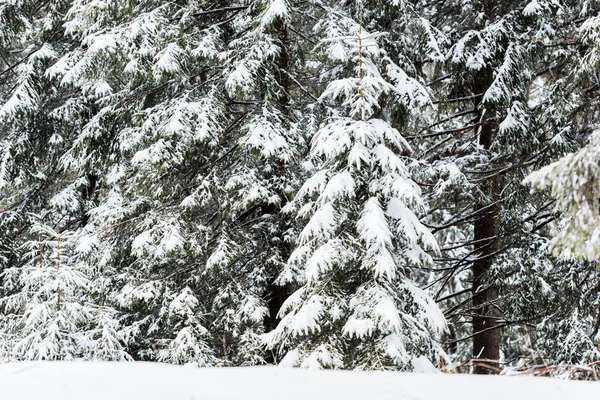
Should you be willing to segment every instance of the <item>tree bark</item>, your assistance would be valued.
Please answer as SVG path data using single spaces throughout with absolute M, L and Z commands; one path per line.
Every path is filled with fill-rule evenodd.
M 500 348 L 501 340 L 501 329 L 498 321 L 502 318 L 497 303 L 499 295 L 498 287 L 489 278 L 495 254 L 498 250 L 498 206 L 489 208 L 490 202 L 496 202 L 499 197 L 499 184 L 496 176 L 489 181 L 482 183 L 481 191 L 486 194 L 487 199 L 483 199 L 475 205 L 476 216 L 473 222 L 476 260 L 472 263 L 473 295 L 471 314 L 472 318 L 473 339 L 472 358 L 480 361 L 475 361 L 474 374 L 485 374 L 496 373 L 499 369 Z M 490 150 L 498 125 L 494 122 L 485 122 L 488 116 L 480 113 L 479 138 L 479 143 L 486 152 Z M 487 70 L 479 76 L 479 80 L 474 86 L 477 93 L 483 93 L 491 84 L 493 80 L 492 70 Z M 480 100 L 477 100 L 475 106 L 480 109 Z
M 289 74 L 290 62 L 290 57 L 288 52 L 289 40 L 287 28 L 284 21 L 279 18 L 273 24 L 272 28 L 274 34 L 280 42 L 280 51 L 275 62 L 275 78 L 278 86 L 278 90 L 276 100 L 279 110 L 285 115 L 289 117 L 289 100 L 288 92 L 290 84 Z M 273 271 L 273 276 L 270 278 L 271 282 L 268 286 L 267 293 L 267 303 L 269 311 L 269 316 L 266 321 L 266 327 L 267 331 L 275 329 L 279 322 L 278 313 L 284 301 L 288 298 L 292 291 L 288 285 L 282 286 L 273 283 L 281 271 Z M 280 229 L 282 236 L 276 245 L 279 256 L 283 263 L 286 263 L 291 254 L 291 245 L 283 241 L 283 230 L 285 229 L 278 215 L 281 211 L 281 206 L 271 205 L 263 208 L 265 213 L 274 215 L 280 225 Z M 276 163 L 277 172 L 282 176 L 286 173 L 287 166 L 280 162 Z M 282 206 L 284 205 L 285 199 L 285 195 L 281 193 Z M 266 361 L 275 363 L 269 355 Z
M 493 255 L 498 249 L 497 209 L 487 209 L 477 216 L 474 222 L 474 239 L 480 243 L 476 246 L 477 252 L 477 260 L 472 263 L 473 286 L 472 317 L 472 327 L 474 336 L 472 354 L 474 359 L 480 359 L 473 372 L 480 374 L 494 373 L 499 366 L 501 335 L 501 329 L 497 321 L 501 318 L 500 308 L 496 305 L 499 295 L 497 286 L 489 281 L 489 277 L 494 259 Z M 497 194 L 497 185 L 493 181 L 491 191 L 493 195 Z M 477 205 L 479 209 L 484 205 Z

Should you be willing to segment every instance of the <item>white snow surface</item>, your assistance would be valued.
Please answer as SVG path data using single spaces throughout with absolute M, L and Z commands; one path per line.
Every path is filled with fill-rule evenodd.
M 296 369 L 277 367 L 219 368 L 189 368 L 159 363 L 93 362 L 25 362 L 0 365 L 0 390 L 2 400 L 81 400 L 292 400 L 465 400 L 474 399 L 499 400 L 542 399 L 546 400 L 596 398 L 600 397 L 600 382 L 577 382 L 546 378 L 415 373 L 325 371 Z

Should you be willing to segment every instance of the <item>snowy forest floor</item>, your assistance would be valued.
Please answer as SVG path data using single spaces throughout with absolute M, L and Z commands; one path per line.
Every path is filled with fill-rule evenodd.
M 561 380 L 549 378 L 447 374 L 379 372 L 318 371 L 272 367 L 222 368 L 190 368 L 154 363 L 64 362 L 26 362 L 0 365 L 0 395 L 3 400 L 35 400 L 39 399 L 52 400 L 224 400 L 427 400 L 463 400 L 474 399 L 499 400 L 542 399 L 546 400 L 596 398 L 600 397 L 600 383 Z

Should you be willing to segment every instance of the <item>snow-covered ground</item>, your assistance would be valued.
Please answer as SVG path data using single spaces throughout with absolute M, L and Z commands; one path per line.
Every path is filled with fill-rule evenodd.
M 600 383 L 564 381 L 545 378 L 503 377 L 442 374 L 375 372 L 317 371 L 269 367 L 195 369 L 162 364 L 138 363 L 44 362 L 40 363 L 17 363 L 0 365 L 0 399 L 5 400 L 242 400 L 462 400 L 474 399 L 497 400 L 549 400 L 562 399 L 567 400 L 600 398 Z

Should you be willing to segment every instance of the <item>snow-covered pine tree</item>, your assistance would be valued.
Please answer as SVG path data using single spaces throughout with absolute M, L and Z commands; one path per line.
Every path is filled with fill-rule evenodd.
M 532 194 L 527 187 L 515 185 L 515 195 L 504 205 L 501 220 L 504 245 L 513 247 L 498 257 L 500 276 L 500 291 L 503 296 L 502 306 L 506 323 L 503 355 L 508 363 L 528 353 L 533 354 L 531 361 L 520 363 L 532 365 L 549 363 L 556 364 L 563 363 L 586 364 L 597 360 L 600 354 L 597 347 L 599 305 L 598 290 L 599 277 L 593 265 L 572 258 L 558 259 L 547 253 L 555 216 L 550 213 L 554 201 L 547 193 Z M 573 46 L 572 38 L 580 36 L 574 20 L 598 12 L 597 5 L 591 6 L 577 2 L 532 1 L 523 3 L 521 29 L 527 33 L 528 62 L 531 67 L 531 80 L 528 86 L 527 104 L 530 111 L 529 128 L 512 140 L 521 147 L 521 154 L 529 157 L 520 167 L 516 166 L 506 174 L 516 181 L 521 180 L 534 169 L 541 167 L 579 146 L 586 127 L 582 131 L 577 122 L 586 118 L 585 94 L 588 84 L 581 81 L 580 49 Z M 509 129 L 502 146 L 519 153 L 508 141 L 514 134 Z M 513 114 L 512 109 L 502 124 L 507 125 Z M 523 346 L 523 337 L 527 337 L 528 347 Z
M 529 175 L 524 181 L 539 192 L 548 194 L 552 197 L 548 203 L 544 224 L 552 239 L 545 251 L 562 259 L 553 290 L 562 300 L 562 307 L 556 307 L 556 319 L 549 319 L 541 323 L 538 344 L 542 355 L 552 363 L 564 363 L 585 364 L 599 359 L 598 346 L 600 339 L 600 302 L 598 290 L 598 229 L 599 201 L 597 180 L 599 176 L 597 163 L 600 146 L 597 131 L 597 74 L 599 41 L 598 4 L 587 2 L 581 4 L 577 2 L 564 4 L 564 10 L 566 15 L 561 34 L 556 40 L 557 53 L 560 67 L 545 83 L 546 93 L 559 95 L 542 97 L 538 107 L 549 108 L 562 124 L 555 124 L 553 142 L 565 142 L 565 138 L 573 138 L 582 145 L 579 151 L 574 144 L 569 149 L 571 153 Z M 573 304 L 572 308 L 564 308 L 565 304 Z M 546 303 L 544 309 L 553 308 Z
M 191 364 L 199 366 L 210 366 L 214 364 L 216 360 L 208 343 L 203 339 L 208 336 L 208 331 L 203 327 L 199 307 L 198 300 L 189 288 L 184 288 L 181 292 L 169 305 L 169 318 L 176 320 L 171 323 L 178 331 L 177 336 L 173 339 L 166 339 L 162 349 L 159 354 L 158 359 L 164 362 L 169 362 L 175 364 Z
M 75 44 L 46 74 L 70 94 L 55 113 L 77 133 L 62 161 L 65 169 L 93 181 L 93 201 L 85 217 L 98 244 L 90 256 L 99 261 L 100 289 L 105 306 L 115 310 L 127 340 L 129 352 L 137 359 L 158 359 L 178 363 L 213 364 L 213 346 L 221 340 L 203 326 L 209 301 L 219 283 L 201 277 L 219 218 L 215 220 L 219 207 L 211 187 L 215 164 L 228 150 L 221 145 L 221 135 L 227 126 L 218 63 L 219 48 L 225 28 L 218 24 L 240 10 L 225 8 L 225 1 L 205 6 L 192 2 L 184 8 L 171 3 L 144 1 L 127 4 L 117 2 L 99 3 L 82 0 L 73 2 L 66 16 L 66 32 Z
M 290 85 L 301 62 L 292 60 L 293 55 L 299 58 L 300 47 L 297 37 L 292 37 L 288 28 L 293 22 L 299 25 L 287 0 L 258 0 L 248 2 L 248 7 L 234 19 L 230 42 L 221 56 L 225 63 L 224 86 L 229 98 L 228 107 L 236 119 L 231 122 L 237 124 L 227 135 L 232 151 L 225 163 L 226 167 L 219 170 L 215 184 L 222 184 L 225 190 L 218 195 L 222 198 L 218 245 L 208 260 L 206 273 L 218 282 L 222 282 L 220 291 L 214 298 L 211 313 L 215 315 L 214 325 L 217 330 L 223 332 L 223 350 L 235 365 L 264 363 L 264 349 L 258 335 L 265 332 L 265 321 L 272 327 L 281 297 L 286 295 L 285 288 L 276 287 L 273 282 L 291 251 L 291 223 L 282 217 L 280 210 L 287 203 L 298 186 L 296 159 L 303 142 L 303 117 L 299 110 L 303 105 L 302 98 L 306 95 Z
M 96 277 L 93 266 L 88 265 L 86 240 L 74 232 L 50 225 L 58 223 L 52 216 L 58 213 L 41 215 L 29 215 L 28 221 L 32 224 L 30 239 L 23 246 L 23 262 L 6 269 L 3 274 L 3 295 L 1 302 L 4 315 L 2 333 L 9 345 L 3 358 L 11 360 L 52 360 L 81 358 L 95 360 L 128 360 L 132 358 L 124 350 L 125 338 L 115 311 L 93 303 L 97 298 L 92 287 Z
M 41 96 L 49 89 L 43 78 L 45 69 L 57 56 L 55 46 L 60 44 L 60 14 L 64 11 L 65 1 L 48 2 L 41 5 L 34 1 L 3 2 L 0 6 L 0 127 L 2 133 L 0 140 L 0 187 L 2 191 L 0 221 L 2 227 L 0 235 L 1 270 L 5 267 L 17 264 L 21 261 L 21 246 L 31 226 L 27 213 L 38 211 L 40 205 L 52 196 L 50 187 L 57 174 L 54 167 L 60 144 L 59 127 L 53 125 L 46 116 L 51 101 Z
M 8 293 L 1 301 L 5 313 L 4 332 L 11 341 L 11 349 L 10 358 L 16 360 L 52 360 L 77 358 L 81 353 L 79 338 L 80 330 L 85 324 L 90 312 L 84 303 L 86 288 L 89 283 L 85 273 L 70 255 L 74 241 L 73 233 L 68 231 L 57 231 L 49 226 L 43 215 L 33 215 L 31 219 L 38 220 L 32 227 L 30 240 L 24 244 L 24 264 L 6 269 L 3 274 L 4 288 Z
M 107 261 L 108 257 L 107 250 L 98 237 L 99 232 L 94 232 L 92 224 L 88 224 L 77 232 L 77 236 L 73 251 L 73 257 L 87 276 L 89 283 L 86 288 L 86 292 L 82 299 L 87 307 L 86 322 L 79 333 L 78 339 L 81 347 L 80 358 L 87 360 L 132 361 L 132 356 L 126 351 L 131 343 L 131 332 L 123 322 L 121 313 L 115 307 L 117 302 L 109 296 L 112 292 L 111 286 L 119 280 L 114 277 L 118 273 Z
M 1 41 L 0 46 L 0 124 L 3 134 L 1 140 L 2 161 L 0 179 L 2 210 L 0 217 L 2 228 L 1 246 L 3 250 L 2 299 L 5 314 L 5 332 L 11 335 L 8 355 L 12 359 L 52 359 L 82 357 L 87 350 L 93 351 L 98 348 L 95 344 L 83 344 L 81 335 L 88 327 L 87 323 L 93 308 L 88 307 L 87 287 L 89 282 L 88 269 L 80 262 L 76 246 L 85 211 L 87 180 L 65 177 L 58 161 L 68 145 L 69 133 L 51 112 L 62 99 L 62 93 L 57 92 L 46 77 L 47 68 L 55 62 L 66 43 L 62 26 L 62 17 L 70 5 L 68 1 L 45 2 L 19 1 L 0 4 Z M 52 216 L 52 220 L 41 223 L 37 217 L 31 218 L 31 212 Z M 41 254 L 35 258 L 36 241 L 42 241 Z M 42 261 L 42 268 L 36 267 L 34 258 Z M 63 241 L 62 248 L 58 249 L 58 237 Z M 62 267 L 58 267 L 59 254 Z M 30 233 L 41 232 L 40 236 Z
M 65 96 L 51 115 L 74 132 L 60 161 L 66 175 L 89 182 L 87 208 L 84 214 L 87 235 L 98 242 L 88 256 L 97 263 L 105 306 L 115 309 L 129 339 L 128 351 L 137 359 L 158 359 L 189 363 L 255 364 L 264 362 L 263 349 L 257 335 L 264 333 L 270 286 L 291 243 L 286 223 L 279 216 L 279 210 L 297 185 L 292 160 L 296 145 L 303 143 L 296 125 L 300 119 L 289 103 L 289 79 L 294 69 L 289 58 L 287 23 L 292 19 L 286 1 L 256 1 L 232 5 L 220 0 L 204 4 L 191 2 L 184 7 L 152 1 L 141 1 L 128 5 L 117 2 L 102 2 L 74 1 L 66 15 L 65 30 L 72 44 L 46 74 Z M 174 306 L 182 296 L 189 300 L 184 310 Z M 195 342 L 199 351 L 188 351 Z
M 485 373 L 513 360 L 521 360 L 540 348 L 536 329 L 526 329 L 525 324 L 551 330 L 562 324 L 566 312 L 556 307 L 556 296 L 575 294 L 560 287 L 561 272 L 580 277 L 587 276 L 585 265 L 578 263 L 564 264 L 544 255 L 547 239 L 548 208 L 551 203 L 546 195 L 533 196 L 519 183 L 533 166 L 543 165 L 575 143 L 568 127 L 569 91 L 564 85 L 568 82 L 555 73 L 556 59 L 569 60 L 569 30 L 570 10 L 555 1 L 492 2 L 480 1 L 460 4 L 448 3 L 449 7 L 435 12 L 448 16 L 446 34 L 452 41 L 446 68 L 434 77 L 441 112 L 425 136 L 431 138 L 423 153 L 432 163 L 437 174 L 433 181 L 432 204 L 437 211 L 429 219 L 445 250 L 442 261 L 445 272 L 441 279 L 437 299 L 444 302 L 446 313 L 455 327 L 462 327 L 450 342 L 459 344 L 459 354 L 483 359 L 485 365 L 475 371 Z M 564 360 L 555 349 L 545 348 L 543 357 Z M 472 323 L 473 332 L 466 332 L 464 327 Z M 464 347 L 470 340 L 473 344 L 472 350 Z
M 589 142 L 584 148 L 575 153 L 571 153 L 557 161 L 533 173 L 527 177 L 526 182 L 532 183 L 535 189 L 548 189 L 553 197 L 558 200 L 554 210 L 564 213 L 560 226 L 552 240 L 552 244 L 557 255 L 564 257 L 581 257 L 593 261 L 600 260 L 600 207 L 599 203 L 600 195 L 600 186 L 598 185 L 600 152 L 600 135 L 595 131 L 590 137 Z
M 488 365 L 493 369 L 499 367 L 501 335 L 498 276 L 494 269 L 494 258 L 499 253 L 501 240 L 500 221 L 501 205 L 514 193 L 497 171 L 519 156 L 501 145 L 502 133 L 507 135 L 527 133 L 528 110 L 523 107 L 528 70 L 525 66 L 524 57 L 525 49 L 519 40 L 514 16 L 510 13 L 515 5 L 501 5 L 488 1 L 477 1 L 459 6 L 453 3 L 452 7 L 458 7 L 456 32 L 451 35 L 452 45 L 447 55 L 450 75 L 447 98 L 440 101 L 449 103 L 450 115 L 441 121 L 449 118 L 450 126 L 456 124 L 455 117 L 465 124 L 438 135 L 444 138 L 435 166 L 454 183 L 467 183 L 468 191 L 464 191 L 454 198 L 458 209 L 445 221 L 443 215 L 436 231 L 466 222 L 471 226 L 462 227 L 469 230 L 466 252 L 457 256 L 449 256 L 449 265 L 442 281 L 443 286 L 449 284 L 457 273 L 465 271 L 466 267 L 471 267 L 467 285 L 458 284 L 454 292 L 467 294 L 468 311 L 456 323 L 464 319 L 472 323 L 472 358 L 481 359 L 486 366 L 476 368 L 476 372 L 489 372 Z M 449 233 L 442 242 L 452 249 L 457 243 L 447 243 L 446 239 L 455 240 L 456 233 Z M 516 122 L 506 130 L 500 129 L 501 121 Z M 451 196 L 455 185 L 451 182 L 446 185 Z M 460 22 L 466 14 L 470 16 L 470 23 Z M 506 119 L 511 106 L 515 116 Z M 450 152 L 449 160 L 444 156 Z
M 422 89 L 393 63 L 377 45 L 376 40 L 380 33 L 369 33 L 347 15 L 343 7 L 323 5 L 326 14 L 316 28 L 327 37 L 320 50 L 333 62 L 335 75 L 320 98 L 321 106 L 328 110 L 327 119 L 313 139 L 310 157 L 315 166 L 309 179 L 303 185 L 288 208 L 306 222 L 286 268 L 279 278 L 280 283 L 293 283 L 299 287 L 284 303 L 280 312 L 282 320 L 276 329 L 266 336 L 269 346 L 283 356 L 282 364 L 314 368 L 391 369 L 407 368 L 412 357 L 424 355 L 436 360 L 442 353 L 435 338 L 445 326 L 443 316 L 430 297 L 410 281 L 408 273 L 411 267 L 424 265 L 432 260 L 427 251 L 437 251 L 437 245 L 431 234 L 420 222 L 416 214 L 424 209 L 418 186 L 412 181 L 405 156 L 411 150 L 397 129 L 389 125 L 381 108 L 385 96 L 403 102 L 407 87 L 396 86 L 386 81 L 378 70 L 383 66 L 390 75 L 403 78 L 402 83 L 417 91 Z M 341 105 L 333 106 L 338 99 Z
M 571 130 L 587 139 L 584 147 L 578 151 L 570 154 L 530 175 L 525 181 L 537 189 L 547 189 L 557 201 L 553 208 L 558 212 L 565 212 L 565 217 L 561 219 L 560 229 L 556 231 L 552 244 L 557 255 L 568 257 L 579 256 L 592 261 L 598 261 L 600 257 L 600 184 L 599 186 L 600 168 L 598 162 L 600 158 L 600 136 L 595 119 L 597 111 L 596 107 L 591 107 L 596 95 L 586 94 L 597 85 L 596 71 L 600 61 L 600 22 L 593 9 L 587 7 L 580 11 L 580 15 L 587 15 L 577 32 L 572 32 L 574 37 L 579 36 L 586 50 L 581 60 L 566 75 L 563 82 L 568 78 L 575 82 L 571 87 L 574 95 L 569 98 L 574 105 L 568 111 L 574 119 L 569 120 Z

